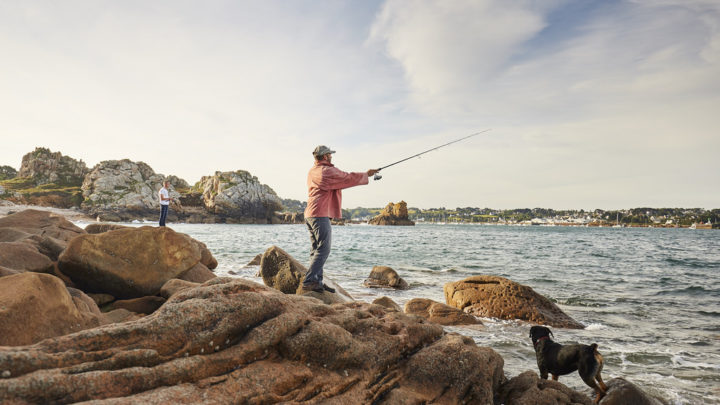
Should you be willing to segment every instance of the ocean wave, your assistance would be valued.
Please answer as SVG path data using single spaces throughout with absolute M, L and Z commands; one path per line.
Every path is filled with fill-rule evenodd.
M 669 257 L 665 259 L 665 262 L 673 266 L 685 267 L 696 268 L 716 268 L 720 267 L 720 262 L 710 261 L 704 261 L 696 259 L 689 259 Z
M 710 295 L 716 295 L 720 294 L 720 291 L 716 289 L 707 289 L 701 286 L 694 285 L 684 288 L 668 290 L 663 290 L 656 293 L 656 295 L 664 296 L 667 295 L 684 295 L 697 296 L 709 294 Z

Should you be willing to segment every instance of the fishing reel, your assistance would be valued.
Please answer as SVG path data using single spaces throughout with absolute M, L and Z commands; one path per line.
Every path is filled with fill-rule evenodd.
M 380 180 L 382 179 L 382 175 L 378 174 L 380 173 L 375 173 L 373 177 L 373 180 L 378 181 L 376 180 Z

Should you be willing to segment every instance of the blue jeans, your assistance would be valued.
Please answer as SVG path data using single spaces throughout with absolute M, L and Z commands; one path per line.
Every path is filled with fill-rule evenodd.
M 322 286 L 323 282 L 323 267 L 330 253 L 331 245 L 331 229 L 330 218 L 326 217 L 306 218 L 306 224 L 310 232 L 311 246 L 310 261 L 310 265 L 303 284 L 307 286 L 317 285 Z
M 165 226 L 166 219 L 169 205 L 162 205 L 161 203 L 161 213 L 159 222 L 159 226 Z

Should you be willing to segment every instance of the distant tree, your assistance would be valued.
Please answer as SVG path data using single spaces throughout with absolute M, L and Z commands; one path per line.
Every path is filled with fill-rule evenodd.
M 302 212 L 304 211 L 307 204 L 306 202 L 302 202 L 298 200 L 288 199 L 282 199 L 281 202 L 284 209 L 285 210 L 289 212 Z
M 0 180 L 7 180 L 15 178 L 17 175 L 17 170 L 16 170 L 12 167 L 5 165 L 4 166 L 0 166 Z

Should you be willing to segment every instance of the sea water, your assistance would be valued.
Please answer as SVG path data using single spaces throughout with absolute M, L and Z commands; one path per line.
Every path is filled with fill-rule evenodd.
M 332 251 L 325 267 L 325 276 L 338 283 L 357 300 L 369 302 L 385 294 L 401 306 L 413 298 L 427 298 L 444 303 L 443 285 L 475 275 L 497 275 L 531 287 L 557 304 L 564 312 L 587 327 L 582 330 L 553 328 L 555 340 L 561 343 L 597 343 L 605 361 L 603 373 L 604 381 L 620 376 L 673 404 L 720 404 L 720 231 L 682 229 L 451 225 L 427 225 L 408 227 L 353 225 L 333 227 Z M 247 278 L 262 283 L 255 275 L 259 267 L 245 264 L 274 244 L 304 264 L 308 264 L 310 241 L 305 225 L 231 225 L 171 224 L 172 228 L 205 242 L 219 263 L 217 275 Z M 483 318 L 483 327 L 445 327 L 449 331 L 472 337 L 478 345 L 490 347 L 503 357 L 505 373 L 509 378 L 527 370 L 538 371 L 527 323 Z M 374 265 L 391 266 L 409 283 L 411 289 L 403 291 L 365 288 L 363 283 Z M 561 383 L 592 396 L 591 389 L 574 373 L 560 378 Z

